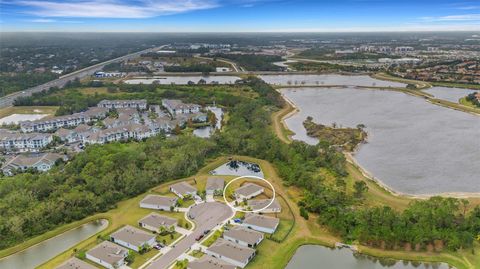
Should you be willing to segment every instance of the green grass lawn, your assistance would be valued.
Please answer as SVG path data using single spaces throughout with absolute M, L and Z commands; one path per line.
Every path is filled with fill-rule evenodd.
M 154 256 L 159 253 L 159 251 L 155 249 L 151 249 L 146 253 L 139 255 L 141 254 L 136 253 L 135 256 L 134 260 L 130 265 L 129 263 L 129 267 L 134 268 L 138 268 Z
M 276 231 L 271 235 L 271 238 L 275 240 L 279 240 L 279 241 L 283 240 L 288 233 L 294 223 L 293 220 L 285 220 L 281 219 Z
M 181 237 L 181 234 L 177 232 L 172 233 L 174 234 L 158 235 L 157 238 L 157 242 L 162 243 L 166 245 L 169 245 L 180 237 Z
M 198 258 L 200 258 L 205 255 L 202 251 L 196 250 L 194 250 L 189 253 L 188 254 L 193 257 Z
M 223 229 L 219 229 L 221 230 L 217 230 L 212 234 L 210 235 L 200 244 L 207 247 L 210 247 L 217 239 L 221 237 L 223 233 Z

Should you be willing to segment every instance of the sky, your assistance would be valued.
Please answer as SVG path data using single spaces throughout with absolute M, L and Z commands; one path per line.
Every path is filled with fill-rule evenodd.
M 0 31 L 56 31 L 107 32 L 360 32 L 383 31 L 480 31 L 480 1 L 442 0 L 321 0 L 314 1 L 304 0 L 0 0 Z

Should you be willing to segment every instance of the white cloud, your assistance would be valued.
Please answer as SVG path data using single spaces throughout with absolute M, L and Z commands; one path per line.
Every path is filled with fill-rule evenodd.
M 134 2 L 122 2 L 118 0 L 90 0 L 62 2 L 49 0 L 50 1 L 32 0 L 21 0 L 15 3 L 31 8 L 27 13 L 42 17 L 69 17 L 92 18 L 145 18 L 180 13 L 197 10 L 213 8 L 218 6 L 215 0 L 138 0 Z
M 451 21 L 449 22 L 456 21 L 480 21 L 480 14 L 463 14 L 461 15 L 452 15 L 436 17 L 422 17 L 421 19 L 425 21 L 435 22 L 435 21 L 439 22 L 446 21 Z
M 41 23 L 49 23 L 56 22 L 56 20 L 50 19 L 32 19 L 34 20 L 30 20 L 30 22 Z

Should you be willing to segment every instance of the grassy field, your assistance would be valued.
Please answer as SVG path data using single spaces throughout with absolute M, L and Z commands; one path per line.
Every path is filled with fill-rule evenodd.
M 429 82 L 434 86 L 448 87 L 455 88 L 460 88 L 475 89 L 479 89 L 480 91 L 480 85 L 476 84 L 465 84 L 459 83 L 441 82 Z
M 184 221 L 184 213 L 178 212 L 157 211 L 148 209 L 140 208 L 139 205 L 140 200 L 147 194 L 143 194 L 134 198 L 118 203 L 116 208 L 107 212 L 94 215 L 82 221 L 82 223 L 87 222 L 93 219 L 107 219 L 109 222 L 109 226 L 104 230 L 92 236 L 86 240 L 81 242 L 73 247 L 62 253 L 46 263 L 40 266 L 39 268 L 53 268 L 61 263 L 75 254 L 73 249 L 82 250 L 88 250 L 98 243 L 97 236 L 105 236 L 111 233 L 121 227 L 128 224 L 133 226 L 138 227 L 138 220 L 152 212 L 156 212 L 176 219 Z M 135 265 L 140 265 L 155 254 L 156 250 L 152 250 L 144 255 L 136 255 L 135 261 L 131 267 L 136 269 Z M 74 227 L 79 226 L 78 225 L 68 225 Z
M 0 109 L 0 118 L 1 118 L 12 115 L 13 114 L 45 114 L 54 115 L 56 111 L 59 108 L 56 106 L 11 106 L 13 107 L 9 107 Z

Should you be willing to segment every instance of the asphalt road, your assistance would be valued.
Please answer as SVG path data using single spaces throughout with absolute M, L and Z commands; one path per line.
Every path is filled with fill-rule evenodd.
M 230 217 L 233 213 L 231 208 L 223 203 L 215 202 L 209 202 L 196 205 L 191 208 L 188 214 L 193 217 L 196 224 L 195 230 L 176 244 L 175 247 L 165 254 L 161 256 L 147 267 L 147 269 L 165 269 L 175 261 L 179 256 L 185 252 L 196 243 L 195 237 L 196 238 L 206 230 L 210 230 Z
M 16 98 L 25 96 L 29 96 L 34 93 L 49 89 L 51 87 L 62 87 L 69 81 L 79 78 L 80 79 L 89 76 L 102 69 L 106 65 L 111 63 L 123 61 L 138 57 L 141 54 L 161 49 L 166 45 L 160 46 L 161 47 L 147 49 L 120 57 L 103 62 L 65 75 L 57 79 L 48 82 L 44 84 L 27 89 L 23 91 L 17 92 L 0 98 L 0 108 L 3 108 L 11 106 Z

